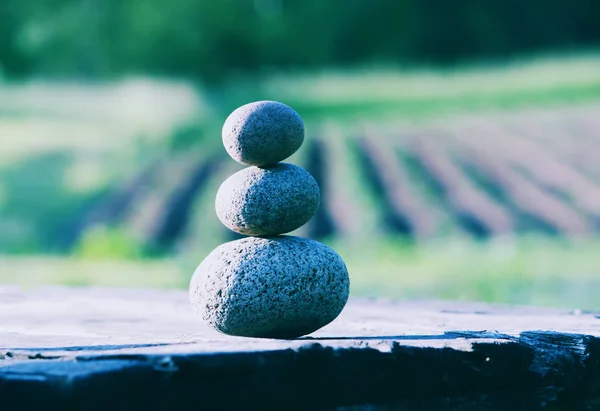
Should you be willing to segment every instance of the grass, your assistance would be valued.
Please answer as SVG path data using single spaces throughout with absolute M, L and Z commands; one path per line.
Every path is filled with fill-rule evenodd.
M 375 240 L 369 243 L 329 242 L 345 260 L 351 276 L 351 291 L 353 296 L 401 299 L 429 299 L 466 300 L 561 307 L 585 310 L 600 310 L 597 292 L 600 286 L 600 252 L 600 239 L 569 241 L 563 239 L 533 238 L 502 239 L 487 243 L 456 239 L 415 245 L 396 238 Z M 27 288 L 45 284 L 84 285 L 186 289 L 195 266 L 205 257 L 204 253 L 163 260 L 97 260 L 49 257 L 1 257 L 0 262 L 0 283 L 16 284 Z
M 540 57 L 508 63 L 489 65 L 475 65 L 443 70 L 383 68 L 370 68 L 363 70 L 330 70 L 317 73 L 286 74 L 270 76 L 264 79 L 259 88 L 262 97 L 281 100 L 293 106 L 305 117 L 328 118 L 377 118 L 388 117 L 418 119 L 449 113 L 479 110 L 520 108 L 526 106 L 540 106 L 583 103 L 600 98 L 600 54 L 565 57 Z
M 0 284 L 12 284 L 26 288 L 30 288 L 42 285 L 97 286 L 160 288 L 182 288 L 185 284 L 184 277 L 181 273 L 182 271 L 175 262 L 168 260 L 141 261 L 104 259 L 100 260 L 36 255 L 34 256 L 7 256 L 0 258 Z
M 5 162 L 48 150 L 86 150 L 116 152 L 135 149 L 146 151 L 164 146 L 180 128 L 190 122 L 202 124 L 209 130 L 218 132 L 225 118 L 233 109 L 252 100 L 271 99 L 288 103 L 301 114 L 309 127 L 321 121 L 338 121 L 346 124 L 350 121 L 381 118 L 426 119 L 443 114 L 479 110 L 578 104 L 600 99 L 600 53 L 570 56 L 541 57 L 504 64 L 474 65 L 445 70 L 366 67 L 362 70 L 331 70 L 307 73 L 272 73 L 262 77 L 229 82 L 227 86 L 215 90 L 183 82 L 170 82 L 141 78 L 129 78 L 119 82 L 90 84 L 33 82 L 18 84 L 0 84 L 0 137 L 9 137 L 11 142 L 0 149 L 0 160 Z
M 600 256 L 597 252 L 600 240 L 571 241 L 538 237 L 505 239 L 485 243 L 454 238 L 429 244 L 409 245 L 398 240 L 381 241 L 358 245 L 332 244 L 347 262 L 352 274 L 354 294 L 406 299 L 421 299 L 476 300 L 480 301 L 567 307 L 583 309 L 600 309 L 596 291 L 600 285 Z
M 180 132 L 190 119 L 204 126 L 205 134 L 218 143 L 220 126 L 228 113 L 238 106 L 253 100 L 272 99 L 290 104 L 305 118 L 308 131 L 319 122 L 333 122 L 348 131 L 357 120 L 386 118 L 428 121 L 450 113 L 494 109 L 518 109 L 525 106 L 545 107 L 555 105 L 571 106 L 600 100 L 600 57 L 599 53 L 569 57 L 540 58 L 502 65 L 465 67 L 454 70 L 406 70 L 394 68 L 370 68 L 363 70 L 333 70 L 317 73 L 281 73 L 250 81 L 241 80 L 219 90 L 210 90 L 183 83 L 170 84 L 132 80 L 116 84 L 85 85 L 36 83 L 0 85 L 0 139 L 10 142 L 0 150 L 0 177 L 15 162 L 29 164 L 33 156 L 55 151 L 81 153 L 68 175 L 81 177 L 67 183 L 75 188 L 108 185 L 102 178 L 128 167 L 137 168 L 137 159 L 159 154 L 174 142 L 184 147 L 202 139 L 193 128 L 188 132 Z M 482 243 L 454 238 L 414 246 L 396 238 L 380 238 L 354 243 L 348 239 L 329 242 L 346 260 L 351 274 L 353 295 L 411 299 L 430 298 L 544 305 L 600 310 L 596 290 L 600 289 L 600 239 L 574 241 L 544 238 L 521 238 Z M 49 284 L 174 288 L 185 289 L 194 268 L 208 252 L 199 238 L 190 238 L 182 255 L 164 260 L 119 260 L 42 256 L 0 256 L 0 282 L 28 287 Z M 0 206 L 14 195 L 7 181 L 0 189 Z M 8 220 L 5 226 L 21 232 L 24 228 Z M 45 178 L 44 186 L 65 183 Z M 39 215 L 40 205 L 32 201 L 31 208 Z M 206 216 L 197 215 L 199 223 L 211 219 Z M 33 231 L 22 236 L 36 238 Z M 354 166 L 356 159 L 349 158 L 348 163 Z M 210 203 L 210 197 L 198 201 Z M 92 177 L 81 180 L 84 174 Z
M 132 78 L 112 83 L 98 84 L 30 82 L 19 84 L 0 84 L 0 137 L 9 141 L 0 152 L 0 159 L 4 162 L 25 158 L 29 155 L 55 150 L 86 151 L 116 153 L 159 146 L 167 140 L 175 129 L 189 121 L 204 121 L 211 113 L 200 92 L 190 84 Z

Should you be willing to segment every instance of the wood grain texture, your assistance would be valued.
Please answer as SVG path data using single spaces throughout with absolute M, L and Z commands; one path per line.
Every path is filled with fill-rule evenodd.
M 600 405 L 600 319 L 593 313 L 572 312 L 565 310 L 437 301 L 397 302 L 352 299 L 338 320 L 310 336 L 294 340 L 267 340 L 224 336 L 211 331 L 192 315 L 185 292 L 149 290 L 40 288 L 25 293 L 10 287 L 0 287 L 0 409 L 178 410 L 191 409 L 488 410 L 564 410 L 594 409 Z

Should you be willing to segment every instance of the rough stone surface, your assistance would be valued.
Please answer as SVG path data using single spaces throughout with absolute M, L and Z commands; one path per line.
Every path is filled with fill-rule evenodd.
M 223 143 L 229 155 L 235 160 L 243 164 L 259 166 L 277 163 L 289 157 L 299 149 L 304 139 L 304 125 L 300 116 L 291 108 L 285 104 L 273 101 L 259 101 L 242 106 L 235 110 L 226 120 L 222 130 Z
M 216 198 L 216 208 L 217 216 L 226 227 L 240 234 L 255 236 L 271 236 L 290 232 L 300 227 L 309 221 L 315 215 L 320 203 L 320 191 L 318 185 L 312 176 L 303 168 L 287 163 L 281 163 L 276 165 L 263 167 L 249 167 L 239 171 L 227 179 L 219 188 Z
M 193 276 L 190 287 L 190 298 L 195 311 L 213 328 L 225 334 L 240 336 L 289 339 L 312 333 L 331 322 L 339 315 L 347 301 L 349 293 L 349 276 L 345 265 L 340 256 L 332 249 L 316 241 L 294 236 L 280 236 L 268 238 L 247 238 L 226 243 L 216 248 L 199 266 Z

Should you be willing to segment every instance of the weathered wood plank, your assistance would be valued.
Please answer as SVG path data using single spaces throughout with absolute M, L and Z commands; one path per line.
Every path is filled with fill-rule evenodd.
M 15 288 L 0 288 L 0 409 L 112 409 L 283 409 L 480 410 L 593 409 L 600 405 L 600 320 L 595 314 L 575 311 L 467 303 L 373 301 L 353 299 L 337 321 L 308 337 L 288 341 L 227 337 L 208 330 L 191 314 L 186 293 L 178 291 L 43 288 L 24 293 Z

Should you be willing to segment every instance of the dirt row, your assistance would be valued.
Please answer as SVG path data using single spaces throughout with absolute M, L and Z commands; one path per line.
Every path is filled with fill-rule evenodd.
M 363 124 L 351 131 L 333 126 L 321 127 L 307 137 L 303 153 L 291 159 L 307 169 L 319 183 L 322 193 L 322 205 L 312 221 L 296 233 L 315 239 L 360 236 L 371 232 L 394 233 L 419 239 L 459 232 L 479 239 L 516 233 L 543 233 L 585 236 L 600 231 L 600 141 L 600 108 L 555 112 L 533 111 L 529 114 L 467 116 L 424 126 L 388 125 L 384 128 Z M 201 241 L 231 240 L 238 237 L 214 222 L 214 195 L 221 181 L 234 171 L 223 152 L 198 150 L 149 164 L 128 180 L 117 185 L 91 209 L 81 215 L 70 229 L 68 239 L 71 247 L 90 226 L 100 224 L 123 227 L 142 243 L 155 250 L 169 251 L 186 244 Z

